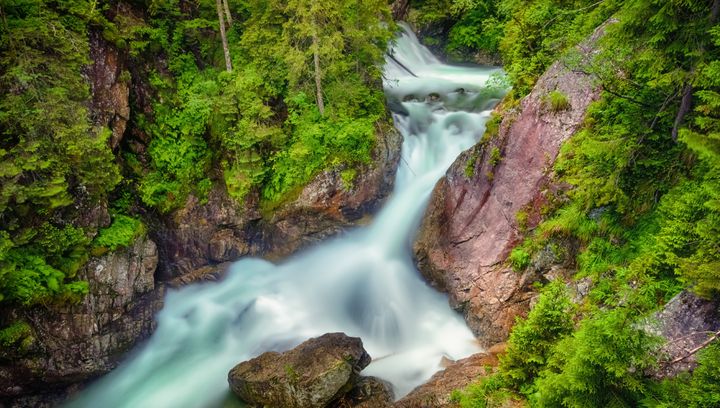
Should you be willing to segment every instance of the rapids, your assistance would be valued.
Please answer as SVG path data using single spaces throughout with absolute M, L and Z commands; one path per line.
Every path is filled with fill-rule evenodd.
M 384 84 L 387 96 L 402 107 L 403 113 L 394 113 L 395 124 L 403 137 L 402 158 L 397 174 L 394 192 L 369 226 L 355 229 L 298 254 L 278 264 L 258 259 L 243 259 L 233 264 L 227 277 L 220 282 L 195 284 L 168 293 L 164 307 L 157 315 L 157 331 L 119 367 L 89 387 L 71 406 L 82 407 L 221 407 L 228 393 L 227 373 L 234 365 L 269 350 L 286 350 L 313 336 L 339 331 L 362 338 L 365 348 L 375 360 L 362 373 L 386 379 L 393 385 L 397 397 L 401 397 L 439 371 L 442 356 L 457 360 L 481 350 L 461 317 L 450 308 L 446 297 L 432 289 L 422 280 L 411 259 L 411 242 L 433 187 L 456 157 L 474 144 L 483 133 L 490 111 L 503 92 L 486 85 L 498 69 L 444 65 L 418 42 L 410 30 L 404 28 L 391 50 L 384 69 Z

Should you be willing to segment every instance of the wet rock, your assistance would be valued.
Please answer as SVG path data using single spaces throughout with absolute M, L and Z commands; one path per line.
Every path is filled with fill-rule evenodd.
M 161 259 L 158 276 L 163 280 L 172 280 L 204 267 L 232 261 L 247 255 L 261 255 L 275 259 L 284 257 L 302 248 L 341 232 L 346 228 L 363 222 L 363 218 L 377 210 L 391 190 L 400 155 L 401 135 L 393 129 L 388 128 L 379 130 L 377 145 L 374 150 L 372 163 L 358 170 L 353 180 L 349 183 L 343 180 L 341 168 L 326 171 L 319 174 L 292 200 L 280 206 L 264 217 L 259 210 L 259 198 L 257 193 L 249 195 L 242 204 L 235 202 L 219 182 L 212 190 L 205 202 L 193 196 L 189 197 L 184 207 L 163 218 L 162 222 L 154 227 L 153 238 L 158 244 Z
M 461 389 L 476 381 L 480 378 L 491 373 L 493 368 L 497 366 L 498 360 L 495 354 L 478 353 L 464 359 L 449 363 L 445 369 L 437 373 L 426 383 L 416 388 L 406 396 L 394 404 L 396 408 L 432 408 L 453 407 L 458 406 L 450 400 L 453 390 Z
M 29 394 L 34 400 L 41 401 L 47 394 L 50 399 L 64 396 L 69 385 L 86 380 L 105 373 L 116 366 L 120 358 L 138 341 L 148 336 L 154 328 L 153 314 L 160 309 L 163 293 L 162 288 L 155 288 L 154 273 L 159 258 L 154 242 L 145 238 L 138 238 L 131 246 L 90 260 L 78 274 L 79 278 L 89 283 L 89 293 L 78 305 L 53 306 L 1 311 L 0 318 L 5 322 L 20 320 L 26 321 L 32 328 L 31 344 L 23 349 L 7 348 L 0 351 L 0 402 L 10 406 L 21 406 Z
M 452 306 L 463 312 L 471 328 L 485 346 L 505 340 L 517 316 L 526 312 L 533 295 L 532 283 L 543 277 L 534 269 L 523 274 L 514 271 L 504 263 L 511 250 L 523 238 L 515 215 L 521 210 L 539 213 L 546 195 L 554 190 L 550 172 L 562 143 L 574 134 L 582 125 L 588 105 L 599 97 L 599 90 L 591 76 L 578 70 L 570 69 L 558 61 L 539 79 L 533 90 L 521 103 L 519 109 L 505 112 L 498 134 L 485 143 L 480 143 L 459 157 L 435 187 L 414 247 L 415 258 L 422 273 L 434 286 L 449 293 Z M 543 107 L 543 100 L 551 91 L 560 91 L 568 98 L 570 109 L 551 113 Z M 593 45 L 604 30 L 600 29 L 590 39 L 578 47 L 582 62 L 594 52 Z M 491 157 L 494 149 L 503 156 L 499 162 Z M 472 168 L 472 175 L 467 177 L 468 162 Z M 539 217 L 531 217 L 534 223 L 539 222 Z
M 391 384 L 376 377 L 360 377 L 351 389 L 342 398 L 331 405 L 334 408 L 388 408 L 393 406 L 394 395 Z
M 663 337 L 666 342 L 660 351 L 661 356 L 659 367 L 650 374 L 659 379 L 673 377 L 680 373 L 694 369 L 697 364 L 697 350 L 720 331 L 720 300 L 708 300 L 700 298 L 690 292 L 683 291 L 668 302 L 660 312 L 656 313 L 646 327 L 649 332 Z
M 341 168 L 326 171 L 321 173 L 301 191 L 297 198 L 274 211 L 270 219 L 264 220 L 264 251 L 271 259 L 284 257 L 302 248 L 336 234 L 351 226 L 363 223 L 364 217 L 377 211 L 391 191 L 400 157 L 400 151 L 402 136 L 393 128 L 380 125 L 377 144 L 374 150 L 372 163 L 358 170 L 353 180 L 349 182 L 343 181 Z
M 238 364 L 229 372 L 228 379 L 232 391 L 243 400 L 253 405 L 292 408 L 306 408 L 323 407 L 352 388 L 360 371 L 370 363 L 370 357 L 364 349 L 360 339 L 349 337 L 342 333 L 330 333 L 308 340 L 291 350 L 283 353 L 267 352 L 251 360 Z

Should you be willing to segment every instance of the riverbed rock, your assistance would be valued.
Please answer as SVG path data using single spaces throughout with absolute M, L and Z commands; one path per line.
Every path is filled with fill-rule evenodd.
M 359 338 L 349 337 L 342 333 L 330 333 L 306 341 L 295 348 L 284 353 L 267 352 L 251 360 L 240 363 L 229 372 L 228 379 L 232 391 L 243 400 L 253 405 L 292 408 L 316 408 L 324 407 L 353 387 L 360 371 L 370 363 L 371 359 L 363 347 L 362 342 Z
M 378 378 L 370 376 L 367 377 L 363 376 L 358 379 L 347 393 L 329 406 L 332 408 L 388 408 L 393 407 L 394 394 L 391 384 Z
M 479 143 L 459 157 L 435 187 L 414 246 L 415 258 L 420 270 L 430 283 L 439 289 L 449 293 L 452 306 L 463 312 L 468 323 L 484 346 L 503 341 L 507 336 L 516 316 L 526 312 L 533 290 L 531 284 L 540 277 L 534 271 L 522 274 L 513 271 L 505 262 L 511 250 L 523 236 L 516 215 L 521 210 L 536 214 L 553 190 L 551 170 L 561 145 L 581 127 L 589 104 L 599 97 L 599 89 L 593 77 L 579 69 L 568 68 L 562 60 L 552 65 L 538 81 L 530 94 L 522 100 L 518 108 L 505 111 L 497 134 L 488 141 Z M 592 56 L 595 43 L 604 30 L 600 28 L 592 37 L 577 48 L 580 64 Z M 562 92 L 569 104 L 567 109 L 553 110 L 547 104 L 547 95 L 554 91 Z
M 154 242 L 146 238 L 137 238 L 130 246 L 92 259 L 78 273 L 78 278 L 89 282 L 89 292 L 79 304 L 3 310 L 0 315 L 3 322 L 24 321 L 31 327 L 31 334 L 19 345 L 1 349 L 0 354 L 0 406 L 27 406 L 23 396 L 31 395 L 32 406 L 40 406 L 45 394 L 52 400 L 55 393 L 64 395 L 68 386 L 103 374 L 115 367 L 124 354 L 138 341 L 150 335 L 155 325 L 153 317 L 162 304 L 163 288 L 155 288 L 154 273 L 159 258 Z
M 650 374 L 659 379 L 673 377 L 682 372 L 693 370 L 697 365 L 697 350 L 703 346 L 712 336 L 720 331 L 720 300 L 716 299 L 711 300 L 701 298 L 688 291 L 683 291 L 668 302 L 661 311 L 657 312 L 651 319 L 646 328 L 652 334 L 661 336 L 665 342 L 660 351 L 660 364 Z
M 498 364 L 498 359 L 496 355 L 489 353 L 478 353 L 468 357 L 448 364 L 444 370 L 440 371 L 424 384 L 417 387 L 406 396 L 395 403 L 395 408 L 444 408 L 458 406 L 451 399 L 452 392 L 463 388 L 476 381 L 483 376 L 489 375 Z

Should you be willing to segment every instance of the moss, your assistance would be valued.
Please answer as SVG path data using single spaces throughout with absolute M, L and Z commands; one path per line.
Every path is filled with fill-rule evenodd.
M 477 160 L 479 155 L 477 151 L 473 151 L 470 155 L 466 164 L 464 171 L 464 175 L 469 179 L 470 179 L 474 176 Z
M 107 228 L 102 229 L 93 242 L 93 255 L 97 256 L 109 251 L 113 251 L 119 248 L 129 246 L 137 238 L 144 235 L 146 231 L 144 226 L 141 221 L 126 215 L 118 214 L 114 216 L 112 224 Z
M 342 183 L 344 190 L 348 191 L 353 188 L 355 179 L 357 175 L 357 170 L 354 168 L 350 168 L 341 171 L 340 174 Z
M 19 351 L 26 351 L 34 341 L 32 328 L 27 322 L 20 320 L 14 322 L 10 325 L 0 330 L 0 344 L 5 348 L 14 348 Z
M 492 150 L 490 154 L 490 157 L 489 162 L 492 167 L 494 167 L 500 162 L 502 158 L 500 150 L 496 145 Z

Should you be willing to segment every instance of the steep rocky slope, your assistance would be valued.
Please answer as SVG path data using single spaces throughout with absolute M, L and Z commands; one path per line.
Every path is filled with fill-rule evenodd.
M 489 345 L 505 340 L 516 316 L 526 312 L 533 294 L 530 284 L 538 278 L 534 273 L 517 274 L 505 262 L 511 250 L 523 236 L 516 216 L 521 210 L 529 214 L 530 224 L 537 221 L 537 214 L 557 186 L 551 185 L 551 169 L 562 143 L 573 135 L 582 125 L 588 105 L 599 97 L 599 90 L 592 77 L 585 73 L 569 68 L 561 61 L 552 65 L 536 84 L 532 92 L 520 102 L 518 107 L 505 109 L 497 135 L 480 143 L 459 157 L 435 187 L 414 247 L 416 260 L 423 275 L 437 288 L 449 293 L 452 306 L 463 312 L 468 323 L 483 344 Z M 602 33 L 600 28 L 593 36 L 577 48 L 585 60 L 594 53 L 594 45 Z M 568 101 L 566 106 L 553 106 L 548 96 L 553 92 L 561 94 Z

